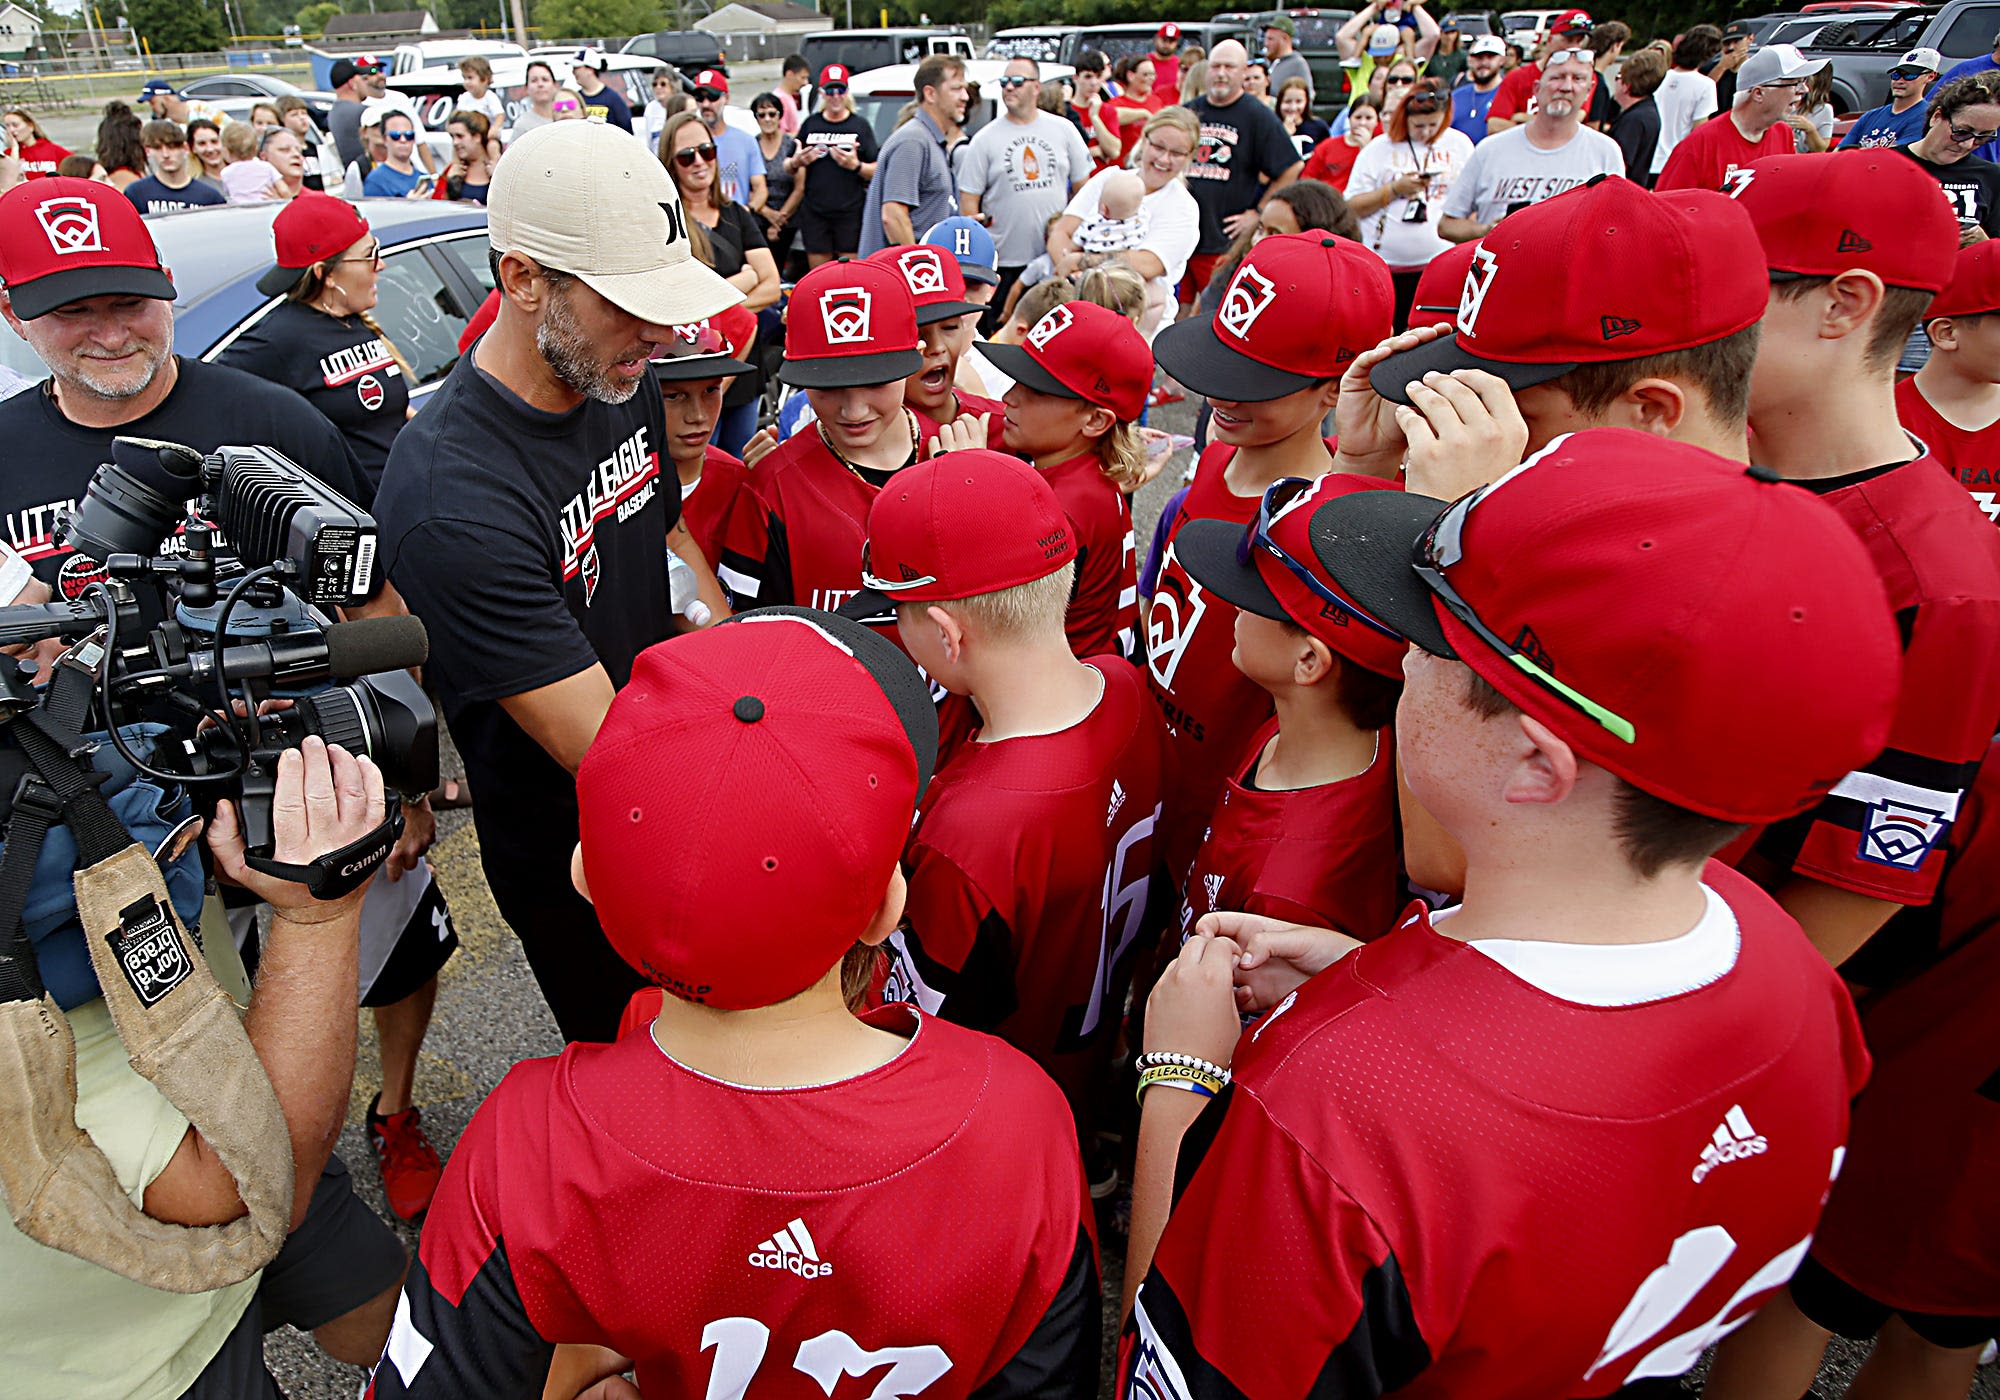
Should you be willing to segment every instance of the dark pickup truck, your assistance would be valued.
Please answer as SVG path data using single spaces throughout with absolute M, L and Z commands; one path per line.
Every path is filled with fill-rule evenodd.
M 1958 62 L 1990 53 L 2000 29 L 2000 0 L 1951 0 L 1941 5 L 1914 6 L 1846 19 L 1825 27 L 1803 51 L 1808 57 L 1833 60 L 1832 103 L 1837 112 L 1849 115 L 1866 111 L 1890 101 L 1888 73 L 1903 53 L 1920 46 L 1938 49 L 1948 70 Z

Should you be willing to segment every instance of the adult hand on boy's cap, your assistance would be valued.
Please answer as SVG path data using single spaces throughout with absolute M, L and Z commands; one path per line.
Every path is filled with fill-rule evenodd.
M 1338 444 L 1332 470 L 1393 480 L 1400 469 L 1409 446 L 1393 404 L 1376 393 L 1369 379 L 1373 368 L 1393 355 L 1455 332 L 1449 323 L 1408 331 L 1392 337 L 1353 359 L 1341 377 L 1335 415 Z
M 1482 370 L 1467 369 L 1445 374 L 1433 371 L 1408 387 L 1412 406 L 1396 406 L 1396 419 L 1408 443 L 1405 484 L 1408 491 L 1450 501 L 1495 480 L 1520 464 L 1527 454 L 1529 432 L 1508 385 L 1497 376 Z
M 956 419 L 939 426 L 938 432 L 929 442 L 929 454 L 935 456 L 954 451 L 986 448 L 988 444 L 989 420 L 985 414 L 961 413 Z

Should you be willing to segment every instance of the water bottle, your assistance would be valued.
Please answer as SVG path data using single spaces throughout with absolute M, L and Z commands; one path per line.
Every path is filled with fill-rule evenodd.
M 711 610 L 699 597 L 697 581 L 692 569 L 673 549 L 667 548 L 666 554 L 671 606 L 673 612 L 696 626 L 706 625 L 711 616 Z

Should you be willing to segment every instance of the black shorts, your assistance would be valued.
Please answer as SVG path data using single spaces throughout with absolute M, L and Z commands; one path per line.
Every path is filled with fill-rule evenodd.
M 1789 1285 L 1793 1301 L 1807 1318 L 1820 1327 L 1850 1340 L 1866 1340 L 1875 1336 L 1892 1315 L 1897 1316 L 1922 1340 L 1949 1351 L 1980 1347 L 2000 1334 L 2000 1318 L 1927 1314 L 1900 1310 L 1872 1299 L 1831 1272 L 1809 1255 Z
M 796 223 L 803 246 L 808 253 L 858 253 L 863 210 L 830 213 L 816 209 L 808 202 L 802 202 L 797 212 Z
M 264 1272 L 249 1308 L 181 1400 L 278 1400 L 280 1393 L 264 1367 L 263 1334 L 288 1324 L 309 1332 L 364 1305 L 399 1282 L 408 1260 L 397 1234 L 356 1196 L 344 1162 L 332 1155 L 315 1186 L 305 1217 Z

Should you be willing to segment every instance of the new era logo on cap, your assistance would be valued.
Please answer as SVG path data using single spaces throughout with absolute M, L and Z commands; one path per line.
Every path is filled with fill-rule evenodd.
M 1074 314 L 1066 303 L 1050 309 L 1027 333 L 1027 342 L 1038 349 L 1045 350 L 1056 337 L 1075 323 Z
M 1600 318 L 1600 327 L 1603 338 L 1608 341 L 1637 333 L 1643 328 L 1640 321 L 1628 318 L 1607 315 Z
M 1838 241 L 1837 251 L 1843 253 L 1870 251 L 1874 246 L 1871 241 L 1850 229 L 1844 229 Z
M 1247 339 L 1257 320 L 1277 298 L 1277 288 L 1270 279 L 1246 262 L 1241 266 L 1229 285 L 1217 314 L 1222 324 L 1238 337 Z
M 106 251 L 102 238 L 97 208 L 90 200 L 80 197 L 56 197 L 43 200 L 36 206 L 35 214 L 49 242 L 52 251 L 59 256 Z
M 872 293 L 863 287 L 845 287 L 827 290 L 819 304 L 827 342 L 833 345 L 867 343 L 871 337 L 872 311 Z

